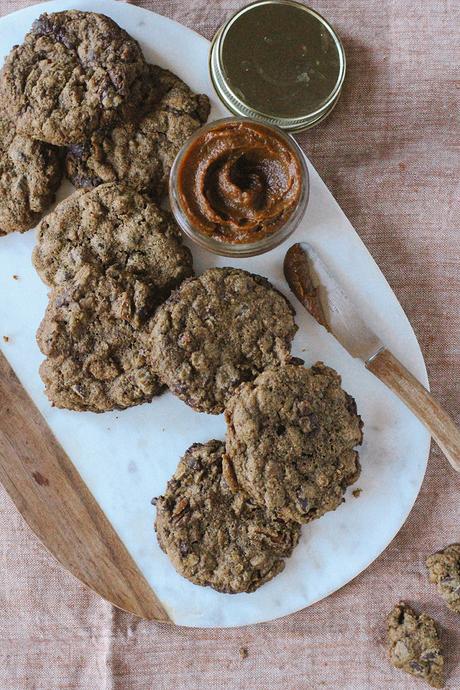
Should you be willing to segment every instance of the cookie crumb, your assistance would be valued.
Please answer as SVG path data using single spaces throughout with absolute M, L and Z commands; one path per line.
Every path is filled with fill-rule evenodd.
M 394 667 L 426 681 L 432 688 L 444 688 L 444 663 L 442 645 L 436 625 L 433 619 L 425 613 L 418 614 L 404 602 L 400 602 L 391 612 L 387 620 L 387 643 L 389 659 Z
M 239 655 L 241 659 L 246 659 L 248 656 L 249 655 L 248 650 L 246 647 L 240 647 L 239 651 Z
M 352 491 L 352 495 L 356 498 L 358 498 L 362 492 L 362 490 L 361 488 L 357 488 Z
M 443 598 L 449 608 L 456 613 L 460 613 L 460 543 L 454 543 L 428 557 L 426 563 L 430 582 L 437 585 L 438 592 Z
M 8 343 L 10 339 L 8 336 L 4 335 L 3 337 L 3 341 L 6 343 Z

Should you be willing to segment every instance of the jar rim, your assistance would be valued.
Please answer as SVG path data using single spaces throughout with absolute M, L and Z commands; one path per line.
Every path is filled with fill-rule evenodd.
M 173 163 L 169 180 L 169 197 L 171 209 L 176 220 L 184 235 L 200 247 L 218 255 L 236 258 L 244 258 L 262 254 L 278 246 L 294 232 L 305 214 L 309 199 L 310 187 L 309 174 L 305 156 L 297 141 L 287 132 L 271 124 L 254 120 L 250 118 L 236 117 L 231 116 L 218 119 L 205 124 L 195 131 L 182 147 L 178 153 Z M 178 169 L 190 146 L 203 134 L 226 123 L 239 123 L 246 122 L 271 129 L 289 145 L 298 158 L 302 175 L 301 194 L 296 207 L 283 225 L 272 233 L 263 238 L 251 243 L 233 243 L 217 240 L 195 230 L 188 220 L 180 202 L 176 187 Z
M 299 132 L 310 128 L 320 123 L 332 112 L 340 97 L 346 72 L 346 58 L 344 48 L 340 38 L 331 25 L 321 14 L 309 7 L 294 0 L 257 0 L 235 12 L 216 33 L 212 41 L 209 57 L 209 70 L 212 83 L 217 95 L 226 107 L 233 113 L 241 117 L 246 117 L 257 121 L 276 126 L 285 131 L 292 132 Z M 281 5 L 293 7 L 314 17 L 325 27 L 331 37 L 336 48 L 339 61 L 339 72 L 335 85 L 324 103 L 313 111 L 294 117 L 277 116 L 252 107 L 243 101 L 231 86 L 226 78 L 222 54 L 225 39 L 235 22 L 241 18 L 244 14 L 264 5 Z

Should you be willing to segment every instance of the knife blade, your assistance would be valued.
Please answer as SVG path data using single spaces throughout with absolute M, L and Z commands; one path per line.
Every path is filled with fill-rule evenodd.
M 350 354 L 367 362 L 377 355 L 383 348 L 383 344 L 376 334 L 368 327 L 358 310 L 348 297 L 314 248 L 307 243 L 299 243 L 294 245 L 288 250 L 284 262 L 284 273 L 291 290 L 317 321 L 328 329 Z
M 427 428 L 454 469 L 460 473 L 460 430 L 449 415 L 407 369 L 385 346 L 371 328 L 367 324 L 356 307 L 313 247 L 306 243 L 297 243 L 288 250 L 284 260 L 284 273 L 289 286 L 297 298 L 320 324 L 326 327 L 348 352 L 355 358 L 360 358 L 368 369 L 399 397 Z

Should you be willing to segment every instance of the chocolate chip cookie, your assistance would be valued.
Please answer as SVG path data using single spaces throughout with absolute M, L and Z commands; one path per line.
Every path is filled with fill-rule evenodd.
M 0 93 L 10 116 L 15 121 L 18 131 L 39 140 L 58 145 L 66 145 L 85 141 L 92 132 L 113 122 L 120 114 L 121 109 L 128 104 L 133 113 L 139 103 L 135 103 L 136 83 L 145 74 L 146 66 L 139 44 L 108 17 L 97 13 L 68 10 L 61 12 L 41 15 L 35 22 L 21 45 L 15 46 L 7 57 L 4 65 Z
M 79 190 L 59 204 L 54 211 L 41 221 L 37 229 L 37 243 L 33 253 L 33 263 L 44 282 L 51 286 L 60 284 L 73 277 L 83 264 L 90 263 L 104 267 L 115 265 L 156 286 L 159 301 L 168 296 L 171 289 L 193 273 L 191 252 L 181 243 L 181 234 L 171 214 L 161 210 L 153 201 L 129 188 L 111 182 L 90 190 Z
M 191 445 L 181 460 L 173 477 L 168 483 L 165 495 L 155 500 L 157 515 L 155 526 L 159 543 L 179 573 L 196 584 L 210 587 L 225 593 L 252 592 L 283 570 L 285 558 L 290 556 L 299 539 L 301 529 L 295 523 L 282 521 L 263 508 L 259 507 L 241 492 L 234 494 L 230 491 L 222 471 L 223 442 L 213 440 L 207 443 Z
M 434 688 L 444 688 L 444 663 L 441 643 L 435 623 L 431 617 L 424 613 L 418 614 L 404 602 L 400 602 L 393 610 L 388 617 L 387 623 L 388 627 L 388 650 L 390 661 L 395 667 L 415 676 L 423 679 Z
M 426 563 L 428 570 L 430 582 L 436 584 L 439 592 L 446 602 L 447 606 L 456 613 L 460 613 L 460 543 L 454 543 L 428 557 Z
M 362 424 L 353 399 L 341 387 L 341 377 L 332 369 L 319 363 L 309 369 L 293 364 L 266 370 L 252 382 L 242 384 L 228 403 L 226 409 L 227 433 L 225 461 L 235 473 L 238 484 L 260 505 L 284 518 L 306 523 L 340 506 L 347 487 L 356 481 L 360 473 L 358 454 L 353 448 L 362 442 Z
M 129 273 L 110 268 L 103 272 L 96 266 L 89 264 L 81 267 L 73 279 L 51 292 L 49 304 L 37 334 L 38 345 L 47 358 L 39 368 L 48 398 L 57 407 L 80 411 L 102 412 L 114 409 L 122 409 L 151 400 L 162 388 L 148 361 L 148 341 L 151 316 L 156 302 L 155 288 L 135 278 Z
M 95 132 L 87 142 L 69 147 L 66 160 L 67 176 L 76 187 L 90 188 L 109 181 L 123 181 L 138 190 L 157 198 L 161 197 L 166 191 L 172 163 L 183 144 L 198 127 L 206 121 L 209 114 L 209 99 L 204 95 L 194 95 L 186 84 L 172 73 L 155 65 L 149 65 L 144 85 L 145 95 L 145 105 L 142 117 L 135 122 L 122 122 L 111 128 Z
M 294 311 L 289 303 L 266 279 L 236 268 L 211 268 L 197 278 L 185 281 L 157 311 L 152 332 L 152 362 L 160 377 L 170 390 L 196 410 L 216 414 L 221 413 L 227 400 L 240 383 L 252 379 L 267 366 L 285 362 L 289 359 L 290 343 L 297 329 L 294 320 Z
M 53 201 L 62 176 L 62 166 L 59 153 L 56 148 L 17 133 L 15 125 L 0 110 L 0 236 L 15 231 L 23 232 L 34 226 Z

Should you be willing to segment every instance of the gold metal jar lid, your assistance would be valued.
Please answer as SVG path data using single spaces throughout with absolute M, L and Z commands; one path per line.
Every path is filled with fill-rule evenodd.
M 310 8 L 293 0 L 260 0 L 237 11 L 214 36 L 210 54 L 210 73 L 215 90 L 224 104 L 232 113 L 271 124 L 291 132 L 307 129 L 317 124 L 327 117 L 335 106 L 340 96 L 346 70 L 346 60 L 342 43 L 332 27 L 322 16 Z

